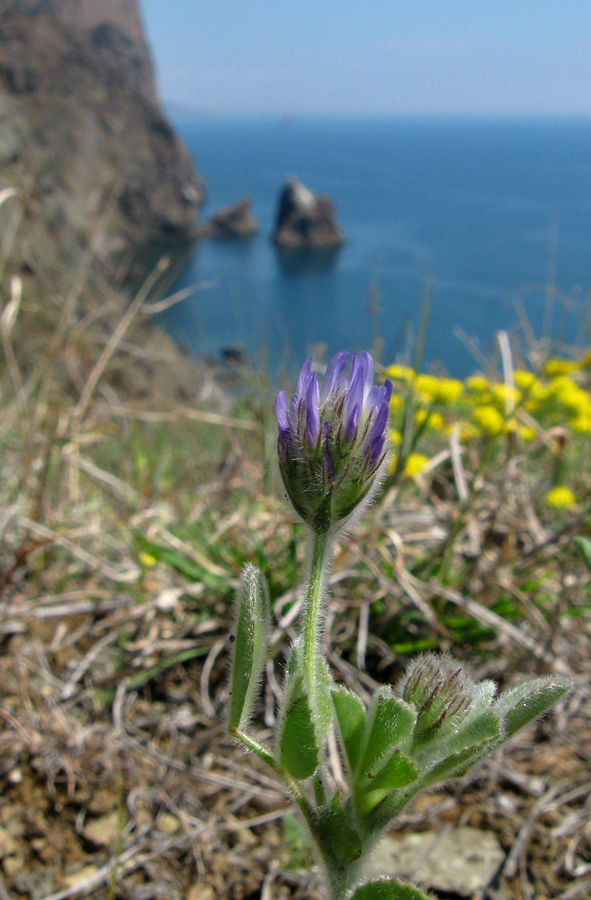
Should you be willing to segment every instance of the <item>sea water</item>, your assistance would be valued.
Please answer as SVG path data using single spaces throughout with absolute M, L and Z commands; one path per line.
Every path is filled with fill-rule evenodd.
M 495 334 L 508 330 L 516 357 L 523 362 L 531 350 L 552 342 L 556 353 L 587 342 L 587 292 L 591 283 L 591 122 L 584 120 L 409 120 L 222 118 L 177 114 L 174 121 L 208 188 L 202 217 L 247 195 L 261 231 L 249 241 L 201 241 L 174 287 L 196 286 L 193 296 L 169 309 L 162 320 L 167 329 L 199 355 L 218 355 L 227 347 L 239 347 L 256 361 L 262 355 L 270 368 L 305 358 L 318 345 L 325 347 L 325 358 L 343 347 L 354 351 L 380 345 L 383 361 L 413 360 L 425 335 L 422 368 L 443 368 L 458 378 L 487 364 L 495 352 Z M 294 175 L 313 191 L 330 196 L 347 242 L 331 257 L 286 258 L 271 244 L 278 196 L 287 175 Z

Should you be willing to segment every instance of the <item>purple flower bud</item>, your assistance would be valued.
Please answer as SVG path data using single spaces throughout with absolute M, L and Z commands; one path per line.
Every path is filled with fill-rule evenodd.
M 356 403 L 352 410 L 346 425 L 345 432 L 345 440 L 347 443 L 351 443 L 357 435 L 359 419 L 360 407 L 358 403 Z
M 319 399 L 320 404 L 324 404 L 330 395 L 334 390 L 346 365 L 349 355 L 348 351 L 341 351 L 332 358 L 327 367 L 320 390 Z
M 296 511 L 315 531 L 322 532 L 340 527 L 358 505 L 369 496 L 379 482 L 384 466 L 385 454 L 384 449 L 392 384 L 373 385 L 374 367 L 370 353 L 353 354 L 349 377 L 342 375 L 350 355 L 344 350 L 332 357 L 320 386 L 309 359 L 302 366 L 298 381 L 298 389 L 288 404 L 284 392 L 279 393 L 275 404 L 279 431 L 278 444 L 280 470 L 286 490 Z
M 305 439 L 307 447 L 312 448 L 317 444 L 320 430 L 319 403 L 319 388 L 316 374 L 310 376 L 307 383 L 305 399 L 306 413 L 306 418 Z
M 398 694 L 418 711 L 414 735 L 414 745 L 425 744 L 436 736 L 444 736 L 454 730 L 471 715 L 482 712 L 489 706 L 494 696 L 495 687 L 492 682 L 486 681 L 476 685 L 459 662 L 450 656 L 427 653 L 416 657 L 410 665 L 398 686 Z
M 311 366 L 312 362 L 309 358 L 302 366 L 300 372 L 298 383 L 298 393 L 301 398 L 305 394 L 306 386 L 311 374 Z
M 290 427 L 288 418 L 285 391 L 280 391 L 277 396 L 276 401 L 276 413 L 279 429 L 279 434 L 281 438 L 288 432 Z

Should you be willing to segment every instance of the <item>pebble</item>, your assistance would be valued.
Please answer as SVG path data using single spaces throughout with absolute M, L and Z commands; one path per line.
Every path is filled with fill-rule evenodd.
M 17 853 L 18 846 L 13 838 L 5 828 L 0 827 L 0 860 Z
M 119 813 L 115 811 L 99 818 L 88 822 L 84 827 L 82 831 L 83 837 L 97 846 L 108 848 L 112 846 L 116 841 L 121 831 L 121 825 Z
M 159 831 L 165 834 L 175 834 L 179 829 L 181 824 L 179 819 L 175 816 L 169 813 L 163 813 L 157 820 L 156 826 Z
M 192 886 L 187 893 L 186 900 L 215 900 L 216 893 L 213 887 L 206 883 L 199 883 Z
M 66 887 L 73 887 L 84 882 L 93 876 L 99 871 L 97 867 L 93 865 L 87 865 L 74 873 L 63 878 Z
M 495 834 L 470 827 L 459 827 L 446 832 L 436 832 L 432 831 L 402 835 L 389 835 L 378 845 L 371 858 L 368 873 L 369 877 L 396 876 L 439 891 L 452 893 L 466 897 L 472 897 L 486 887 L 494 877 L 505 857 Z

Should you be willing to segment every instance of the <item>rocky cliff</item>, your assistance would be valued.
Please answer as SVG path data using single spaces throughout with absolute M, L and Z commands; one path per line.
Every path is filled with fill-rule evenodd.
M 151 242 L 164 243 L 192 239 L 197 233 L 197 214 L 204 190 L 187 154 L 158 105 L 153 71 L 135 0 L 0 0 L 0 188 L 18 187 L 20 197 L 7 199 L 0 208 L 0 241 L 15 222 L 15 212 L 22 216 L 11 251 L 47 278 L 59 276 L 67 268 L 76 267 L 89 244 L 110 270 L 128 253 Z

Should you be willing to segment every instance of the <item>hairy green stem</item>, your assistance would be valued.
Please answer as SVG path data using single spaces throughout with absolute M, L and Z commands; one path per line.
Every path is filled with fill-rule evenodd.
M 314 533 L 312 558 L 305 613 L 304 638 L 304 669 L 308 686 L 311 694 L 315 678 L 316 644 L 320 602 L 324 593 L 325 570 L 325 562 L 330 543 L 329 533 Z

